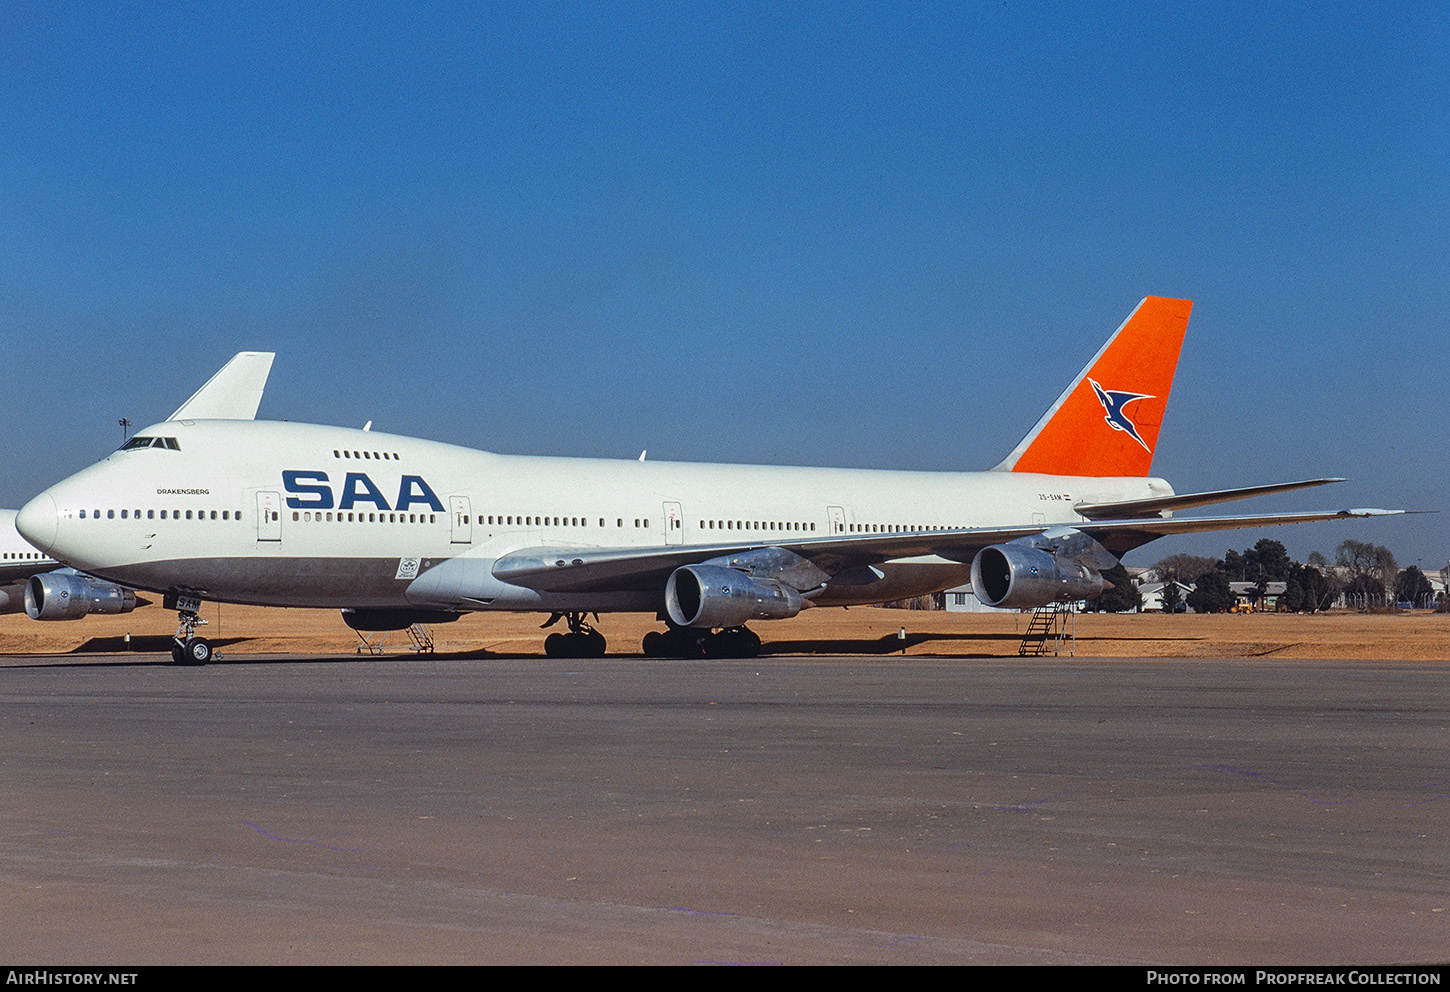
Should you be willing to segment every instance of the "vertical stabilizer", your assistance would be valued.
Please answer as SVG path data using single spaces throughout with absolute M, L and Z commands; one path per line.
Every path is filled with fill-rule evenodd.
M 250 420 L 255 419 L 275 353 L 243 352 L 237 354 L 180 407 L 168 417 L 167 421 L 188 420 Z
M 994 470 L 1097 477 L 1148 476 L 1192 305 L 1191 301 L 1147 296 L 1021 442 Z

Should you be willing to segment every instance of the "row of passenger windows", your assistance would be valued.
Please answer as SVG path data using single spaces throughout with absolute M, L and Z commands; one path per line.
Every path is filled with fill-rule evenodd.
M 330 512 L 314 511 L 292 511 L 292 521 L 309 522 L 428 523 L 437 523 L 437 514 L 395 513 Z
M 479 514 L 476 519 L 477 524 L 497 526 L 546 526 L 569 527 L 587 527 L 591 526 L 588 518 L 582 517 L 539 516 L 521 515 L 489 515 Z M 633 523 L 634 528 L 649 528 L 649 518 L 634 518 Z M 626 518 L 616 518 L 616 528 L 626 527 Z M 607 528 L 607 518 L 598 518 L 598 527 Z M 463 515 L 460 521 L 464 524 L 470 524 L 470 515 Z
M 437 514 L 368 513 L 293 511 L 292 520 L 302 522 L 342 522 L 437 523 Z M 700 530 L 716 530 L 809 533 L 817 530 L 815 522 L 748 521 L 732 520 L 699 520 Z M 479 514 L 476 523 L 494 526 L 532 526 L 591 527 L 589 519 L 584 517 Z M 241 512 L 226 510 L 161 510 L 149 509 L 144 511 L 145 519 L 241 520 Z M 848 533 L 894 533 L 961 529 L 957 527 L 920 526 L 897 524 L 853 524 L 845 525 Z M 142 519 L 143 510 L 109 509 L 104 511 L 105 519 Z M 633 528 L 649 529 L 649 518 L 633 518 Z M 102 510 L 89 510 L 90 519 L 102 519 Z M 616 518 L 616 528 L 626 528 L 626 518 Z M 78 512 L 79 519 L 88 519 L 88 511 L 83 509 Z M 597 518 L 600 529 L 608 526 L 605 518 Z M 461 523 L 470 524 L 469 515 L 463 515 Z M 672 529 L 679 529 L 680 521 L 673 520 Z
M 146 520 L 159 519 L 182 519 L 191 520 L 241 520 L 241 511 L 218 510 L 161 510 L 149 509 L 144 511 L 144 515 Z M 143 519 L 143 510 L 108 509 L 104 511 L 106 519 L 134 519 L 138 520 Z M 102 519 L 102 511 L 99 509 L 90 510 L 90 519 Z M 88 519 L 88 511 L 82 509 L 78 511 L 78 519 Z
M 347 450 L 334 449 L 334 457 L 341 459 L 380 460 L 389 460 L 396 461 L 400 460 L 400 456 L 394 452 L 387 452 Z
M 8 552 L 0 555 L 0 559 L 7 560 L 51 560 L 47 556 L 37 552 Z
M 813 532 L 817 529 L 815 523 L 799 522 L 719 520 L 700 520 L 700 529 L 748 530 L 767 531 Z
M 939 531 L 965 529 L 959 525 L 948 526 L 928 525 L 880 524 L 852 524 L 847 527 L 849 533 L 891 533 Z

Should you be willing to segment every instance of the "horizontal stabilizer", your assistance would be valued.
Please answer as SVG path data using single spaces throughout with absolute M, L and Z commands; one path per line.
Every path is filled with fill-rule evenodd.
M 275 353 L 243 352 L 237 354 L 180 407 L 168 417 L 167 421 L 190 420 L 254 420 L 260 403 Z
M 1153 516 L 1164 512 L 1203 506 L 1308 488 L 1345 481 L 1339 477 L 1294 482 L 1126 501 L 1079 504 L 1073 508 L 1083 516 L 1092 519 L 1120 519 Z
M 1222 531 L 1323 521 L 1399 515 L 1421 511 L 1392 510 L 1369 508 L 1354 508 L 1330 511 L 1212 517 L 1181 517 L 1173 518 L 1151 517 L 1133 520 L 1096 521 L 1079 526 L 1082 531 L 1090 534 L 1120 557 L 1127 551 L 1166 535 Z

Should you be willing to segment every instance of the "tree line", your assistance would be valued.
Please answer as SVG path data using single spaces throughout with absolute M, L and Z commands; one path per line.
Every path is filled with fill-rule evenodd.
M 1180 553 L 1163 558 L 1153 567 L 1164 584 L 1163 601 L 1166 612 L 1178 612 L 1181 602 L 1199 613 L 1225 612 L 1236 605 L 1237 597 L 1228 584 L 1235 581 L 1254 583 L 1262 603 L 1270 583 L 1284 582 L 1284 591 L 1277 602 L 1281 609 L 1293 612 L 1314 612 L 1328 608 L 1342 596 L 1348 604 L 1362 608 L 1404 602 L 1427 607 L 1435 599 L 1444 609 L 1444 593 L 1435 595 L 1428 579 L 1416 565 L 1400 569 L 1388 548 L 1354 540 L 1346 540 L 1337 547 L 1333 565 L 1319 552 L 1312 553 L 1305 564 L 1292 560 L 1281 542 L 1263 538 L 1244 551 L 1228 550 L 1222 559 Z M 1139 608 L 1142 599 L 1121 565 L 1103 574 L 1115 587 L 1101 595 L 1094 606 L 1101 611 L 1118 612 Z M 1195 587 L 1183 600 L 1177 582 Z

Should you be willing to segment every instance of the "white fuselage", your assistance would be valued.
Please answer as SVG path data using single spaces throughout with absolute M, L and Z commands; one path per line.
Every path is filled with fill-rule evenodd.
M 944 473 L 627 461 L 498 455 L 430 441 L 338 427 L 255 421 L 182 421 L 161 423 L 141 433 L 168 442 L 116 453 L 52 488 L 27 507 L 28 533 L 56 557 L 82 571 L 141 589 L 229 602 L 311 607 L 543 610 L 658 610 L 662 598 L 658 587 L 590 592 L 543 592 L 491 578 L 492 562 L 519 549 L 666 549 L 675 545 L 769 545 L 818 538 L 1021 525 L 1081 524 L 1074 505 L 1168 495 L 1172 490 L 1162 479 L 1069 477 L 1007 472 Z M 927 555 L 883 563 L 881 581 L 828 587 L 815 605 L 878 602 L 947 588 L 967 581 L 969 564 Z M 467 582 L 426 580 L 429 572 L 450 559 Z
M 24 611 L 24 589 L 30 575 L 61 568 L 61 564 L 34 547 L 19 534 L 15 527 L 16 510 L 0 510 L 0 614 Z

